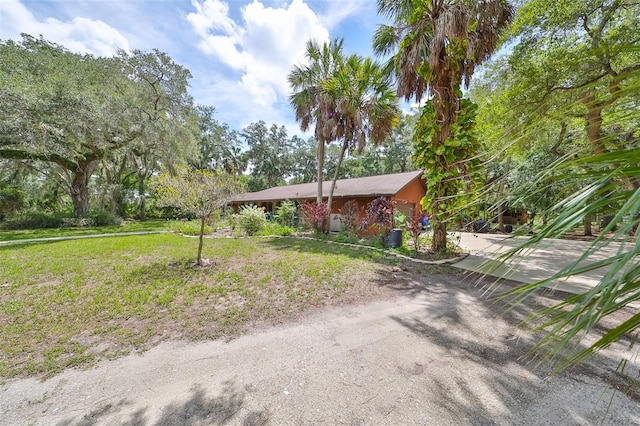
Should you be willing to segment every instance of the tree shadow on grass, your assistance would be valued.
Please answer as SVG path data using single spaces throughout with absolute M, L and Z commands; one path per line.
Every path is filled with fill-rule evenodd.
M 189 398 L 185 401 L 175 401 L 162 408 L 162 413 L 156 421 L 150 421 L 147 417 L 148 407 L 140 408 L 128 413 L 121 412 L 129 409 L 130 404 L 126 399 L 114 404 L 108 404 L 98 408 L 86 414 L 80 419 L 66 419 L 58 424 L 58 426 L 89 426 L 105 424 L 117 424 L 129 426 L 183 426 L 209 424 L 223 425 L 232 423 L 247 426 L 257 426 L 267 424 L 270 417 L 268 410 L 243 412 L 245 394 L 232 383 L 227 382 L 221 394 L 217 396 L 208 396 L 202 385 L 196 384 L 191 390 Z

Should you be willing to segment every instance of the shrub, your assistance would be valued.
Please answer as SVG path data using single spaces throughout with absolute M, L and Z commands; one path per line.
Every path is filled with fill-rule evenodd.
M 97 212 L 92 212 L 89 216 L 93 221 L 95 226 L 119 226 L 122 222 L 122 218 L 105 211 L 99 211 Z
M 293 227 L 295 224 L 295 220 L 297 209 L 296 204 L 292 201 L 287 200 L 283 202 L 277 207 L 275 217 L 276 221 L 280 224 L 287 227 Z
M 359 220 L 363 210 L 358 204 L 356 200 L 350 200 L 346 202 L 340 210 L 341 216 L 341 221 L 342 229 L 350 233 L 354 233 L 357 229 Z
M 380 197 L 370 202 L 366 207 L 366 217 L 361 226 L 362 229 L 372 229 L 376 235 L 381 236 L 383 239 L 388 236 L 393 226 L 393 202 L 384 197 Z
M 201 224 L 200 221 L 178 221 L 171 224 L 171 230 L 174 232 L 183 234 L 187 235 L 198 236 L 200 235 L 200 228 Z M 204 234 L 210 234 L 212 231 L 211 227 L 205 224 L 204 230 Z
M 301 216 L 307 226 L 313 228 L 317 234 L 324 233 L 328 229 L 329 212 L 326 203 L 322 202 L 318 204 L 314 202 L 305 202 L 300 207 Z
M 13 217 L 2 224 L 2 229 L 9 230 L 32 229 L 59 228 L 63 226 L 64 214 L 60 213 L 28 212 Z
M 358 237 L 355 233 L 348 231 L 341 231 L 333 237 L 333 241 L 340 243 L 349 243 L 353 244 L 358 243 Z
M 247 235 L 251 236 L 264 229 L 267 223 L 263 209 L 258 207 L 255 205 L 242 205 L 238 214 L 234 215 L 235 219 L 235 227 L 246 233 Z
M 62 227 L 70 228 L 85 227 L 92 227 L 96 225 L 93 219 L 89 217 L 69 217 L 67 218 L 63 218 L 63 222 Z
M 294 231 L 291 227 L 285 226 L 278 223 L 267 223 L 264 229 L 256 233 L 256 235 L 267 236 L 274 235 L 283 236 L 287 236 L 292 235 Z

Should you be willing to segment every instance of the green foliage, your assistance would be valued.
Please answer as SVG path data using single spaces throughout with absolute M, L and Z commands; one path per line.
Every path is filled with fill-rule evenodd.
M 245 170 L 247 160 L 246 156 L 241 154 L 241 143 L 238 132 L 230 129 L 226 123 L 220 123 L 214 118 L 215 108 L 211 106 L 198 106 L 196 109 L 198 121 L 198 143 L 200 152 L 200 156 L 196 159 L 191 159 L 190 164 L 199 169 L 207 169 L 211 170 L 220 169 L 232 174 L 238 174 Z
M 278 223 L 284 226 L 292 228 L 295 224 L 297 216 L 297 208 L 296 203 L 292 201 L 286 200 L 279 205 L 276 209 L 275 218 Z
M 170 228 L 172 232 L 180 233 L 185 235 L 198 236 L 200 235 L 200 231 L 201 225 L 199 221 L 176 221 L 172 222 Z M 212 232 L 212 228 L 208 225 L 204 225 L 204 234 L 209 234 Z
M 333 236 L 332 235 L 332 240 L 339 243 L 346 243 L 355 244 L 359 242 L 359 237 L 352 231 L 340 231 L 340 232 Z
M 130 53 L 122 51 L 115 57 L 103 58 L 85 54 L 75 54 L 62 46 L 24 34 L 22 42 L 0 40 L 0 102 L 4 106 L 0 112 L 1 143 L 0 158 L 23 161 L 49 176 L 58 176 L 47 182 L 72 199 L 75 216 L 82 216 L 90 212 L 90 185 L 101 185 L 101 198 L 113 203 L 115 213 L 122 213 L 123 191 L 130 191 L 130 176 L 138 177 L 138 193 L 144 195 L 144 181 L 157 171 L 160 160 L 167 165 L 193 153 L 190 127 L 193 102 L 187 93 L 189 71 L 176 64 L 166 55 L 156 50 L 147 53 L 135 50 Z M 99 174 L 103 175 L 96 179 L 91 178 Z
M 446 221 L 450 219 L 452 211 L 452 200 L 459 194 L 454 190 L 462 184 L 454 182 L 467 175 L 468 161 L 476 157 L 477 141 L 469 129 L 476 109 L 468 100 L 462 99 L 460 88 L 463 82 L 468 87 L 476 66 L 486 61 L 496 48 L 502 31 L 508 26 L 514 8 L 508 1 L 500 0 L 481 2 L 464 1 L 446 2 L 423 2 L 378 0 L 378 11 L 388 17 L 391 24 L 380 25 L 374 37 L 374 48 L 377 53 L 385 55 L 392 53 L 388 68 L 397 76 L 398 94 L 409 100 L 414 97 L 419 103 L 425 96 L 429 99 L 423 110 L 414 135 L 415 151 L 413 158 L 415 165 L 429 174 L 427 195 L 424 200 L 425 207 L 429 205 L 434 221 L 434 251 L 446 250 Z
M 26 212 L 25 212 L 11 218 L 0 224 L 1 228 L 5 230 L 39 229 L 55 228 L 59 228 L 63 226 L 65 217 L 63 213 Z
M 9 230 L 32 229 L 42 229 L 68 227 L 93 227 L 116 226 L 122 224 L 122 219 L 107 212 L 93 212 L 89 214 L 78 217 L 74 216 L 69 216 L 63 213 L 25 212 L 13 217 L 2 224 L 2 229 Z
M 166 206 L 175 207 L 186 213 L 190 213 L 199 218 L 207 217 L 229 202 L 232 196 L 240 192 L 241 188 L 233 175 L 220 171 L 192 170 L 182 166 L 175 166 L 175 174 L 165 172 L 159 176 L 156 192 L 156 198 L 158 206 Z
M 0 241 L 12 241 L 24 239 L 41 238 L 59 237 L 102 234 L 109 233 L 147 232 L 151 233 L 156 232 L 161 232 L 169 230 L 172 222 L 165 220 L 147 221 L 143 222 L 137 221 L 124 221 L 121 225 L 101 227 L 83 228 L 72 227 L 70 228 L 48 228 L 13 230 L 2 230 L 0 233 Z
M 193 170 L 183 166 L 174 166 L 175 174 L 165 172 L 159 176 L 156 192 L 156 198 L 158 206 L 170 206 L 178 208 L 183 212 L 191 214 L 200 219 L 200 234 L 197 259 L 197 264 L 202 266 L 202 259 L 201 255 L 203 244 L 203 237 L 205 226 L 205 220 L 220 208 L 227 204 L 233 196 L 240 191 L 241 187 L 236 177 L 220 170 L 213 171 L 199 170 Z
M 94 226 L 102 227 L 105 226 L 117 226 L 122 224 L 122 218 L 105 211 L 98 211 L 90 213 L 89 217 L 92 219 Z
M 263 209 L 252 204 L 253 205 L 244 205 L 240 206 L 240 211 L 234 215 L 234 220 L 235 226 L 249 236 L 252 236 L 264 229 L 267 225 L 268 222 Z
M 291 227 L 278 223 L 268 222 L 263 229 L 255 233 L 255 235 L 262 236 L 288 236 L 293 235 L 294 231 Z
M 415 148 L 414 163 L 420 168 L 428 171 L 427 188 L 425 196 L 422 201 L 422 206 L 432 214 L 432 226 L 436 232 L 444 233 L 446 229 L 440 229 L 446 222 L 456 217 L 458 213 L 467 202 L 463 195 L 476 185 L 477 176 L 474 172 L 480 164 L 478 153 L 482 150 L 482 143 L 478 138 L 474 129 L 477 105 L 467 99 L 461 99 L 456 121 L 451 124 L 449 135 L 443 143 L 439 143 L 440 127 L 436 118 L 436 109 L 432 101 L 427 102 L 417 125 L 414 137 Z M 444 248 L 434 240 L 434 251 L 438 251 Z
M 554 166 L 554 174 L 562 174 L 568 171 L 582 170 L 581 175 L 587 175 L 591 184 L 561 200 L 554 208 L 556 215 L 531 238 L 505 255 L 505 260 L 519 252 L 534 249 L 545 238 L 558 238 L 581 224 L 584 216 L 605 210 L 613 203 L 619 205 L 613 218 L 579 259 L 547 279 L 515 289 L 509 295 L 520 301 L 549 284 L 565 278 L 598 268 L 604 268 L 606 274 L 595 287 L 583 293 L 570 296 L 557 305 L 545 309 L 528 319 L 534 328 L 547 330 L 547 334 L 538 345 L 538 349 L 546 349 L 549 356 L 554 356 L 561 350 L 573 350 L 559 368 L 564 368 L 634 333 L 640 326 L 640 314 L 636 313 L 630 317 L 613 315 L 639 299 L 638 284 L 640 280 L 640 246 L 636 243 L 640 221 L 640 188 L 621 188 L 619 182 L 627 177 L 638 177 L 640 149 L 631 150 L 627 150 L 563 162 Z M 607 332 L 584 346 L 577 345 L 586 337 L 588 332 L 599 326 L 606 319 L 614 324 L 607 327 Z M 603 249 L 614 241 L 621 243 L 621 248 L 612 256 L 603 256 Z M 549 173 L 538 175 L 545 182 L 550 180 Z M 612 239 L 607 236 L 608 231 L 615 233 Z
M 578 260 L 548 279 L 515 289 L 510 295 L 516 303 L 551 284 L 597 268 L 604 271 L 604 276 L 596 286 L 580 294 L 568 296 L 562 303 L 543 309 L 531 316 L 528 323 L 535 330 L 544 330 L 545 335 L 538 345 L 550 359 L 561 360 L 560 369 L 576 363 L 618 341 L 637 335 L 640 319 L 636 311 L 622 312 L 623 308 L 638 301 L 639 264 L 638 235 L 640 196 L 639 132 L 637 99 L 640 92 L 640 51 L 637 47 L 637 35 L 640 31 L 640 15 L 637 3 L 629 1 L 604 2 L 532 0 L 522 4 L 513 28 L 514 41 L 512 47 L 499 62 L 487 68 L 483 81 L 471 92 L 481 105 L 480 115 L 487 124 L 482 130 L 483 138 L 491 141 L 495 152 L 501 154 L 508 148 L 516 163 L 507 177 L 509 203 L 535 211 L 548 219 L 536 228 L 533 236 L 504 257 L 505 261 L 516 253 L 535 249 L 544 245 L 544 238 L 558 238 L 579 228 L 586 231 L 592 219 L 604 212 L 613 216 Z M 610 257 L 604 249 L 615 241 L 626 242 Z
M 250 124 L 243 130 L 242 135 L 246 144 L 249 148 L 245 154 L 247 158 L 253 166 L 252 177 L 258 181 L 253 184 L 254 190 L 258 187 L 258 182 L 262 182 L 261 189 L 274 187 L 284 183 L 284 178 L 290 175 L 293 167 L 292 147 L 284 126 L 279 127 L 274 123 L 269 129 L 264 121 Z
M 26 195 L 23 191 L 18 188 L 12 187 L 4 187 L 0 186 L 0 221 L 2 221 L 7 215 L 18 211 L 24 207 Z

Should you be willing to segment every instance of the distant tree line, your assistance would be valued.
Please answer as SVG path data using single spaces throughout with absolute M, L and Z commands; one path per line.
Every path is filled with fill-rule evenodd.
M 162 170 L 181 163 L 202 170 L 222 170 L 238 177 L 250 192 L 289 183 L 313 182 L 317 175 L 317 140 L 288 135 L 285 126 L 258 121 L 238 131 L 216 120 L 214 106 L 196 105 L 189 91 L 190 72 L 159 50 L 122 52 L 109 58 L 73 53 L 63 46 L 24 34 L 21 41 L 0 41 L 0 212 L 0 220 L 25 211 L 65 212 L 80 217 L 94 211 L 105 211 L 115 216 L 145 218 L 159 213 L 152 195 L 154 181 Z M 347 152 L 338 176 L 355 177 L 414 170 L 411 159 L 412 116 L 407 116 L 383 145 L 369 148 L 360 155 Z M 334 176 L 340 153 L 339 147 L 329 146 L 324 168 L 325 176 Z

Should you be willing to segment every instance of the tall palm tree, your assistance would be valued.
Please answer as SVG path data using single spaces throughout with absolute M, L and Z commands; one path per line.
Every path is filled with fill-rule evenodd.
M 432 142 L 435 147 L 443 147 L 451 132 L 451 127 L 457 122 L 461 95 L 459 88 L 463 81 L 468 86 L 475 67 L 490 57 L 497 46 L 500 32 L 508 23 L 513 13 L 513 7 L 505 0 L 377 0 L 378 11 L 392 20 L 392 25 L 380 25 L 374 37 L 374 50 L 381 55 L 392 54 L 389 67 L 397 77 L 397 92 L 408 101 L 414 97 L 419 102 L 425 97 L 429 99 L 435 111 L 435 129 Z M 438 190 L 431 202 L 434 224 L 433 250 L 446 250 L 446 218 L 438 217 L 441 201 L 457 195 Z M 437 160 L 447 167 L 457 167 L 443 158 Z
M 335 107 L 334 115 L 337 126 L 335 134 L 343 140 L 341 151 L 328 197 L 327 208 L 331 211 L 332 199 L 340 169 L 346 150 L 350 147 L 361 153 L 365 147 L 368 139 L 375 144 L 380 144 L 389 136 L 392 130 L 399 122 L 399 110 L 395 94 L 391 87 L 390 78 L 376 62 L 369 58 L 363 58 L 357 55 L 351 55 L 333 78 L 329 79 L 324 85 L 324 90 L 327 96 L 334 101 Z
M 329 97 L 324 89 L 324 85 L 331 79 L 335 77 L 337 70 L 341 68 L 345 60 L 342 48 L 343 39 L 335 39 L 321 46 L 315 41 L 311 40 L 307 42 L 305 56 L 308 62 L 306 65 L 294 66 L 287 79 L 294 93 L 288 98 L 296 113 L 296 120 L 300 122 L 301 131 L 307 131 L 312 123 L 315 123 L 315 137 L 318 142 L 318 165 L 317 180 L 318 184 L 317 201 L 319 205 L 322 201 L 322 190 L 325 144 L 337 140 L 336 129 L 336 118 L 334 114 L 336 106 L 333 100 Z

